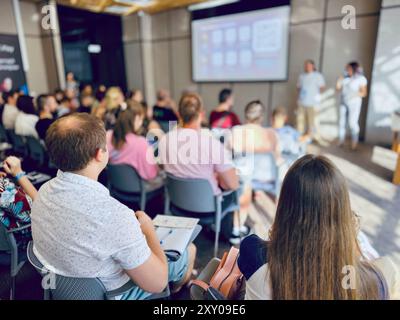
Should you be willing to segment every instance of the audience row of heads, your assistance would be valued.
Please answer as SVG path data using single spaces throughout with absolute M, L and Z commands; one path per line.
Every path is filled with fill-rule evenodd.
M 56 89 L 53 94 L 42 94 L 35 98 L 20 93 L 16 91 L 11 91 L 3 94 L 4 103 L 14 105 L 22 112 L 29 114 L 40 115 L 41 113 L 50 114 L 56 114 L 59 107 L 63 106 L 71 111 L 66 113 L 72 113 L 77 110 L 81 106 L 91 109 L 95 102 L 103 104 L 105 110 L 114 112 L 117 116 L 121 113 L 122 121 L 122 127 L 126 127 L 125 120 L 127 114 L 133 114 L 142 118 L 148 117 L 147 106 L 144 100 L 143 93 L 138 89 L 134 89 L 124 94 L 122 90 L 118 87 L 111 87 L 107 89 L 104 85 L 100 85 L 97 89 L 95 95 L 92 85 L 85 84 L 80 87 L 80 91 L 78 94 L 71 88 L 64 90 Z M 189 90 L 184 91 L 176 109 L 178 115 L 182 124 L 186 124 L 196 121 L 204 125 L 206 121 L 204 104 L 200 95 Z M 249 103 L 245 108 L 244 116 L 247 123 L 256 123 L 263 124 L 267 110 L 261 101 L 256 100 Z M 218 98 L 219 105 L 225 106 L 223 111 L 230 111 L 234 104 L 234 95 L 231 89 L 225 88 L 220 91 Z M 157 92 L 157 100 L 156 104 L 165 107 L 174 108 L 175 104 L 168 90 L 162 89 Z M 278 117 L 286 121 L 287 115 L 284 108 L 280 107 L 273 111 L 272 118 L 274 120 Z M 80 105 L 73 106 L 73 100 L 78 98 L 79 95 Z M 139 132 L 140 130 L 137 124 L 134 131 Z M 128 108 L 130 111 L 122 112 Z

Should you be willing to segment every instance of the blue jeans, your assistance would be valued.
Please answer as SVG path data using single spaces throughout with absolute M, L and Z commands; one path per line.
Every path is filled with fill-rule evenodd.
M 168 282 L 176 283 L 182 280 L 187 272 L 188 266 L 188 250 L 186 250 L 180 258 L 176 261 L 168 261 Z M 124 294 L 121 298 L 121 300 L 144 300 L 150 297 L 152 294 L 147 292 L 143 290 L 139 287 L 134 287 L 128 292 Z

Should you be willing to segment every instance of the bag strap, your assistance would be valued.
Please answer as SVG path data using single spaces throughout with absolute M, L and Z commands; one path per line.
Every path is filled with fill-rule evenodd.
M 190 287 L 194 286 L 198 286 L 199 287 L 205 291 L 207 291 L 208 290 L 210 286 L 205 282 L 201 280 L 195 279 L 196 280 L 192 280 L 190 284 Z
M 236 248 L 232 247 L 229 252 L 230 253 L 225 253 L 224 257 L 225 259 L 221 261 L 221 265 L 220 263 L 221 268 L 217 270 L 217 271 L 212 278 L 210 282 L 210 286 L 220 290 L 221 287 L 226 278 L 231 274 L 233 269 L 234 269 L 239 254 L 239 250 Z M 223 270 L 223 272 L 219 271 Z

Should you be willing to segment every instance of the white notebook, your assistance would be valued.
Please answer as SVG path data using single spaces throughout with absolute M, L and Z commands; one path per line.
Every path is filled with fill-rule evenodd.
M 194 229 L 194 227 L 198 224 L 199 220 L 200 219 L 192 218 L 180 217 L 168 215 L 158 215 L 154 218 L 153 222 L 155 226 L 160 227 L 178 228 L 181 229 Z
M 161 246 L 165 252 L 174 252 L 180 255 L 184 252 L 188 245 L 191 239 L 194 229 L 185 229 L 181 228 L 179 229 L 175 228 L 157 227 L 156 232 L 160 241 Z
M 198 228 L 199 219 L 180 217 L 165 215 L 157 215 L 153 221 L 156 228 L 156 232 L 160 241 L 161 246 L 165 252 L 178 258 L 185 251 L 190 241 L 192 241 L 192 237 L 195 231 L 196 227 Z

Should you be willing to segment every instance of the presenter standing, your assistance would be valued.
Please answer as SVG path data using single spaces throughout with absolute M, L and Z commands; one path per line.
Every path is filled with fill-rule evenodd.
M 366 97 L 368 93 L 367 86 L 368 82 L 366 78 L 363 74 L 362 68 L 358 62 L 351 62 L 346 67 L 345 76 L 341 76 L 338 80 L 336 86 L 337 90 L 341 92 L 341 100 L 339 116 L 339 146 L 343 146 L 346 134 L 346 124 L 349 123 L 352 139 L 352 144 L 351 146 L 352 150 L 356 150 L 359 140 L 359 134 L 360 130 L 359 121 L 362 105 L 362 99 Z
M 318 129 L 319 125 L 317 117 L 317 109 L 320 103 L 320 95 L 325 89 L 326 84 L 323 75 L 317 71 L 314 61 L 310 60 L 306 60 L 304 66 L 304 72 L 299 77 L 297 85 L 298 93 L 297 125 L 298 130 L 302 135 L 307 134 L 314 140 L 321 143 L 321 140 Z

